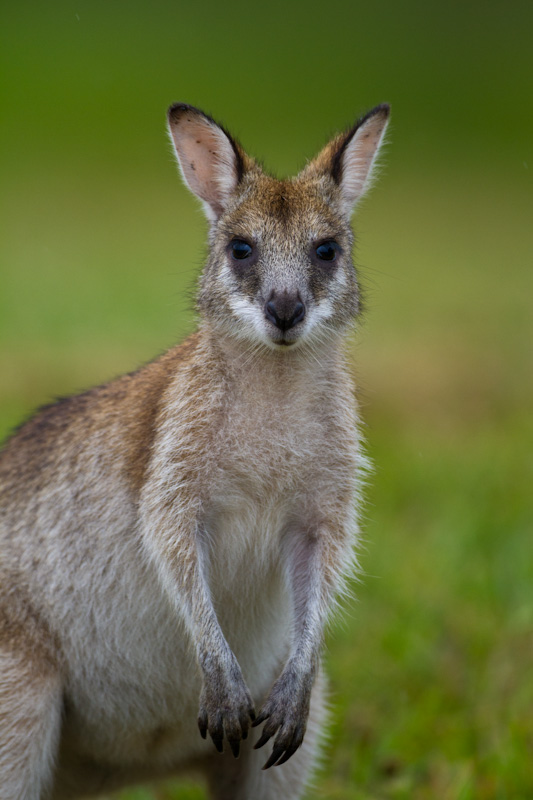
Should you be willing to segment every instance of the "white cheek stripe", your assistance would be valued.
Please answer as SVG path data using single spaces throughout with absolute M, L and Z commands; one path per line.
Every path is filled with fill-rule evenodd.
M 272 346 L 272 341 L 268 335 L 266 328 L 266 324 L 262 310 L 253 305 L 250 301 L 244 298 L 232 295 L 228 301 L 231 309 L 239 321 L 241 321 L 246 326 L 244 330 L 238 332 L 240 339 L 247 339 L 253 342 L 259 342 Z
M 333 307 L 332 303 L 330 299 L 326 298 L 327 299 L 321 301 L 318 304 L 314 305 L 309 314 L 309 318 L 313 320 L 313 325 L 320 320 L 329 318 L 333 313 Z

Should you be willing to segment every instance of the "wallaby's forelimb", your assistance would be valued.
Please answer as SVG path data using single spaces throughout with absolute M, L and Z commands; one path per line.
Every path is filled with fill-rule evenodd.
M 255 719 L 254 704 L 243 678 L 241 669 L 223 634 L 213 606 L 205 572 L 204 538 L 193 515 L 190 519 L 182 513 L 179 526 L 167 528 L 168 534 L 164 534 L 164 527 L 147 539 L 145 545 L 159 572 L 168 595 L 186 626 L 196 651 L 197 660 L 201 668 L 203 681 L 198 718 L 198 726 L 203 739 L 209 733 L 217 750 L 223 752 L 223 738 L 227 738 L 234 755 L 238 757 L 240 740 L 247 737 L 250 721 Z
M 349 539 L 325 525 L 316 528 L 306 529 L 298 528 L 291 530 L 285 538 L 284 547 L 284 558 L 288 586 L 292 599 L 294 621 L 291 651 L 282 673 L 273 686 L 255 721 L 254 726 L 266 721 L 261 737 L 254 747 L 258 749 L 268 742 L 277 732 L 272 752 L 263 769 L 286 762 L 302 744 L 308 719 L 310 696 L 318 665 L 324 629 L 338 585 L 338 577 L 343 570 L 342 556 L 347 556 Z

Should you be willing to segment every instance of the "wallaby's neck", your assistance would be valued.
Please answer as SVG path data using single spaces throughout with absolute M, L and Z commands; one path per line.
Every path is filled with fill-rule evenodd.
M 200 334 L 206 346 L 231 382 L 242 385 L 244 392 L 249 386 L 255 393 L 263 391 L 269 394 L 275 391 L 289 396 L 296 392 L 311 391 L 319 385 L 332 380 L 344 369 L 344 337 L 338 334 L 323 342 L 310 344 L 304 343 L 284 349 L 272 349 L 265 345 L 253 345 L 228 336 L 221 336 L 218 331 L 207 324 L 202 324 Z

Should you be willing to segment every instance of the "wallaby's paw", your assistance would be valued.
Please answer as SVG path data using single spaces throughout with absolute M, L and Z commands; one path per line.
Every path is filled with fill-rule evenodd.
M 237 670 L 232 669 L 230 675 L 226 678 L 219 673 L 215 679 L 210 681 L 206 679 L 200 697 L 200 707 L 198 717 L 198 726 L 203 739 L 209 734 L 218 752 L 223 753 L 223 741 L 226 736 L 235 759 L 239 756 L 240 746 L 240 741 L 247 738 L 250 724 L 255 718 L 254 704 L 239 669 L 237 665 Z
M 283 673 L 273 686 L 268 697 L 254 722 L 253 727 L 265 722 L 261 737 L 253 748 L 258 749 L 268 742 L 277 732 L 271 755 L 263 767 L 265 769 L 285 763 L 296 751 L 302 744 L 307 724 L 309 709 L 312 680 L 300 679 L 296 672 L 288 671 Z

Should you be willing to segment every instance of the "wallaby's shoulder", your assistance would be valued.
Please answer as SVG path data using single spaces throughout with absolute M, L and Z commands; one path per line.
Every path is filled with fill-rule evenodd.
M 8 488 L 11 482 L 21 485 L 21 477 L 38 489 L 41 480 L 49 479 L 48 470 L 60 461 L 70 461 L 84 451 L 90 452 L 91 438 L 103 445 L 107 437 L 109 449 L 119 446 L 118 451 L 127 467 L 127 472 L 133 488 L 137 488 L 143 476 L 155 434 L 157 419 L 167 390 L 182 370 L 186 370 L 196 358 L 201 346 L 199 333 L 194 333 L 183 342 L 137 370 L 81 393 L 59 399 L 42 407 L 13 433 L 0 451 L 0 490 Z

